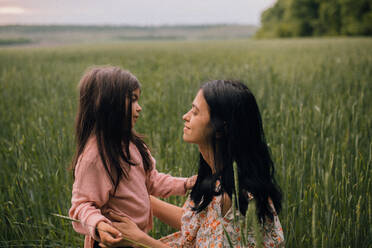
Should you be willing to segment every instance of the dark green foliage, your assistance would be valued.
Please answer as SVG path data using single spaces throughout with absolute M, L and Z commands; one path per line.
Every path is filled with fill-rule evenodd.
M 8 38 L 6 39 L 0 39 L 0 46 L 5 45 L 13 45 L 28 44 L 32 42 L 31 39 L 25 38 Z
M 260 37 L 287 37 L 310 36 L 349 36 L 372 35 L 372 0 L 329 0 L 325 1 L 317 0 L 278 0 L 274 6 L 264 11 L 261 17 L 262 26 L 255 36 Z

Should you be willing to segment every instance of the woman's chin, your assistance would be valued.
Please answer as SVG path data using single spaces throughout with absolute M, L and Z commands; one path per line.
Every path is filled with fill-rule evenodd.
M 183 134 L 183 141 L 187 143 L 193 144 L 197 144 L 185 134 Z
M 183 137 L 183 141 L 189 143 L 191 142 L 189 141 L 187 136 L 184 132 Z

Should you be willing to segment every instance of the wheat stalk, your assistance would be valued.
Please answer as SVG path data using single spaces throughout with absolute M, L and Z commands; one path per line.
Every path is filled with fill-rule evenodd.
M 62 215 L 54 213 L 52 213 L 50 214 L 56 217 L 60 218 L 73 222 L 75 222 L 83 224 L 87 226 L 93 226 L 82 222 L 79 220 Z M 141 247 L 146 248 L 152 248 L 148 246 L 141 243 L 135 241 L 126 237 L 122 236 L 123 239 Z M 95 227 L 95 229 L 108 233 L 108 232 L 97 227 Z

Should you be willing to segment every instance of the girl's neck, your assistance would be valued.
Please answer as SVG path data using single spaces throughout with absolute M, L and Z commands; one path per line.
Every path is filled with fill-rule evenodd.
M 212 171 L 212 173 L 215 173 L 214 162 L 213 150 L 212 149 L 209 145 L 197 145 L 199 146 L 199 150 L 203 158 L 210 167 Z

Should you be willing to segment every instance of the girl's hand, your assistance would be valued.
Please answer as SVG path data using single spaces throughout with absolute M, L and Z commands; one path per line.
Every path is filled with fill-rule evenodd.
M 121 242 L 122 240 L 122 235 L 119 230 L 118 230 L 109 224 L 103 221 L 102 221 L 98 223 L 97 228 L 102 245 L 103 244 L 106 246 L 114 246 Z
M 192 189 L 195 184 L 195 183 L 197 179 L 197 175 L 194 175 L 194 176 L 187 178 L 186 182 L 185 183 L 185 189 L 188 190 Z

